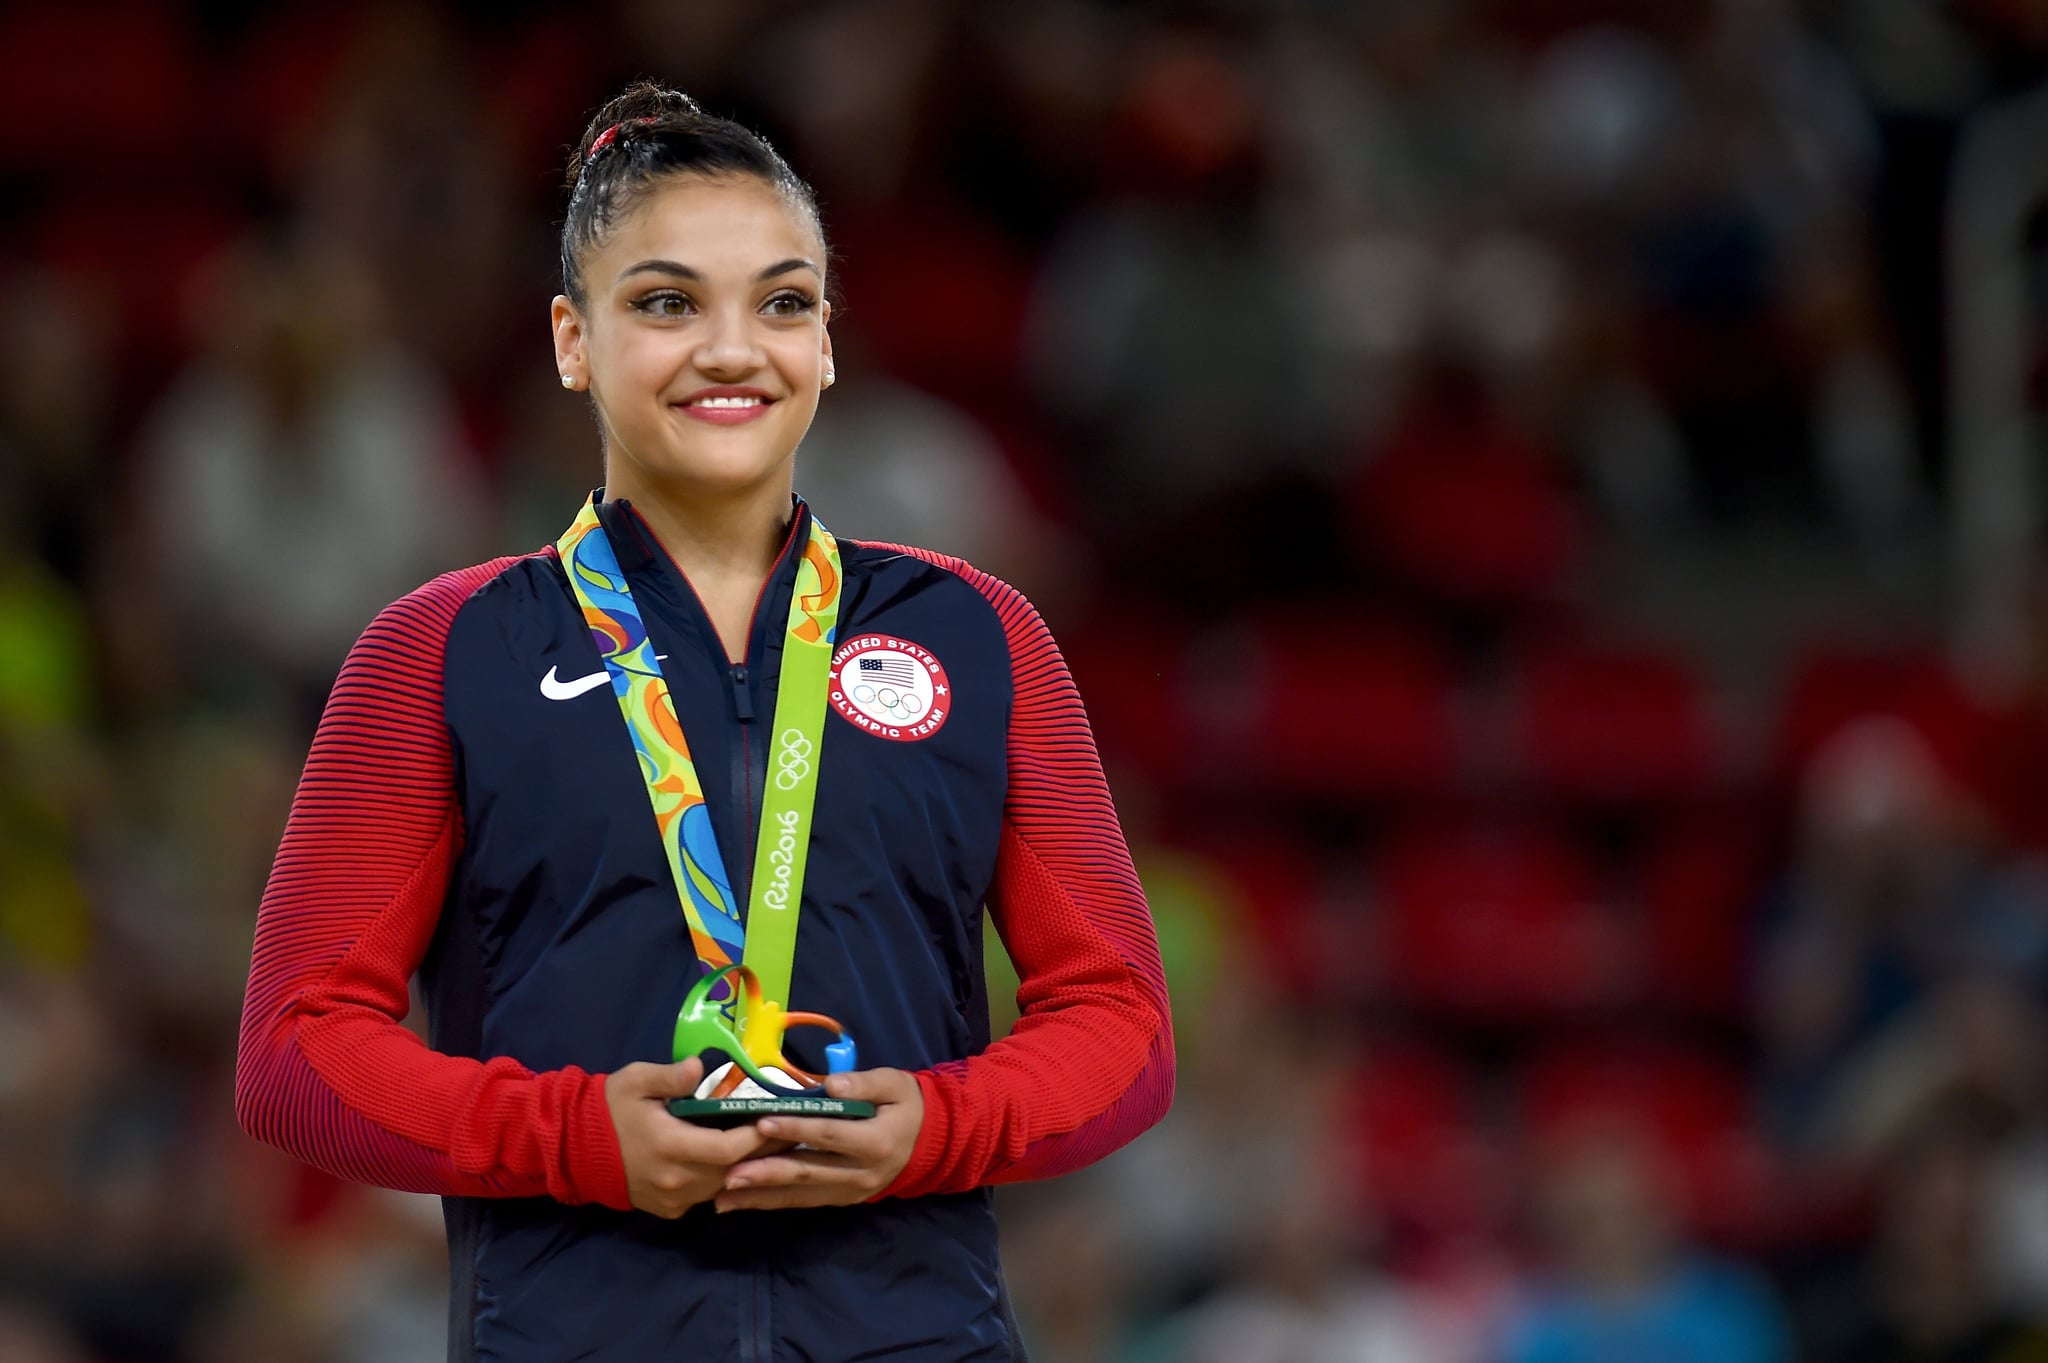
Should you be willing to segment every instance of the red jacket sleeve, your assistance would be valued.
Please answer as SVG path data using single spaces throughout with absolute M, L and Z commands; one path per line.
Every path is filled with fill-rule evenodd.
M 1078 692 L 1047 627 L 1020 592 L 955 560 L 919 554 L 960 574 L 987 596 L 1004 625 L 1012 655 L 1014 698 L 1008 737 L 1008 791 L 989 912 L 1019 973 L 1021 1017 L 1009 1035 L 977 1056 L 918 1073 L 926 1110 L 911 1161 L 885 1195 L 913 1196 L 1058 1175 L 1076 1170 L 1114 1151 L 1156 1122 L 1171 1104 L 1175 1070 L 1169 1003 L 1152 920 L 1113 806 Z
M 467 1196 L 551 1196 L 564 1202 L 629 1207 L 623 1167 L 604 1094 L 604 1077 L 571 1068 L 539 1075 L 507 1057 L 481 1061 L 436 1053 L 403 1026 L 412 977 L 434 933 L 462 834 L 442 703 L 445 636 L 462 602 L 512 560 L 500 560 L 440 578 L 384 610 L 354 645 L 326 705 L 259 911 L 239 1044 L 235 1091 L 238 1120 L 250 1134 L 336 1175 L 403 1190 Z

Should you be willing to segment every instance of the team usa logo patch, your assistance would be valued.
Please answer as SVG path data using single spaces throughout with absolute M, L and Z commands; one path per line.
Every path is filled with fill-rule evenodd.
M 952 707 L 952 687 L 944 667 L 929 651 L 910 641 L 882 634 L 866 634 L 846 642 L 834 653 L 828 693 L 831 705 L 844 719 L 865 732 L 894 741 L 915 741 L 930 737 L 943 727 Z

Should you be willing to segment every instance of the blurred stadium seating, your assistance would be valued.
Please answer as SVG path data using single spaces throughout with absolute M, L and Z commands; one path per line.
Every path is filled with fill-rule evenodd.
M 1772 3 L 1587 0 L 1125 5 L 1096 0 L 270 5 L 0 4 L 0 315 L 17 344 L 0 381 L 0 1354 L 25 1363 L 398 1363 L 443 1357 L 445 1269 L 436 1207 L 301 1171 L 236 1131 L 226 1095 L 255 905 L 324 691 L 357 628 L 428 574 L 550 539 L 601 469 L 589 415 L 556 387 L 545 336 L 562 163 L 586 112 L 630 74 L 658 74 L 765 130 L 817 186 L 832 239 L 838 384 L 798 462 L 834 530 L 955 551 L 1025 588 L 1064 641 L 1168 944 L 1183 1062 L 1176 1111 L 1138 1145 L 1056 1188 L 1004 1190 L 1016 1305 L 1040 1363 L 1284 1358 L 1506 1363 L 1678 1357 L 1656 1339 L 1697 1341 L 1701 1363 L 1872 1363 L 2048 1357 L 2048 1245 L 2026 1210 L 2048 1205 L 2048 559 L 2037 544 L 2044 260 L 2032 168 L 2048 164 L 2042 7 L 1994 0 Z M 1626 1301 L 1644 1335 L 1575 1334 L 1593 1300 Z M 1686 1302 L 1750 1331 L 1703 1335 Z

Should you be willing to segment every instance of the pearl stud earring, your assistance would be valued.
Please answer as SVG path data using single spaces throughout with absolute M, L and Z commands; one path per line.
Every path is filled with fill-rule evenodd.
M 836 371 L 832 362 L 828 359 L 821 387 L 830 388 L 836 381 Z
M 575 380 L 573 376 L 568 374 L 561 374 L 561 380 L 562 386 L 566 389 L 574 389 L 575 385 Z

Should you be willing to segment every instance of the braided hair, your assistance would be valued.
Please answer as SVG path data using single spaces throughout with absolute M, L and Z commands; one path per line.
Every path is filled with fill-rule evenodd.
M 708 115 L 686 94 L 646 80 L 633 83 L 604 105 L 592 118 L 568 163 L 566 179 L 569 201 L 559 240 L 563 292 L 579 309 L 586 305 L 581 259 L 661 180 L 677 175 L 752 176 L 774 187 L 811 221 L 823 240 L 823 227 L 814 193 L 764 138 L 731 120 Z

